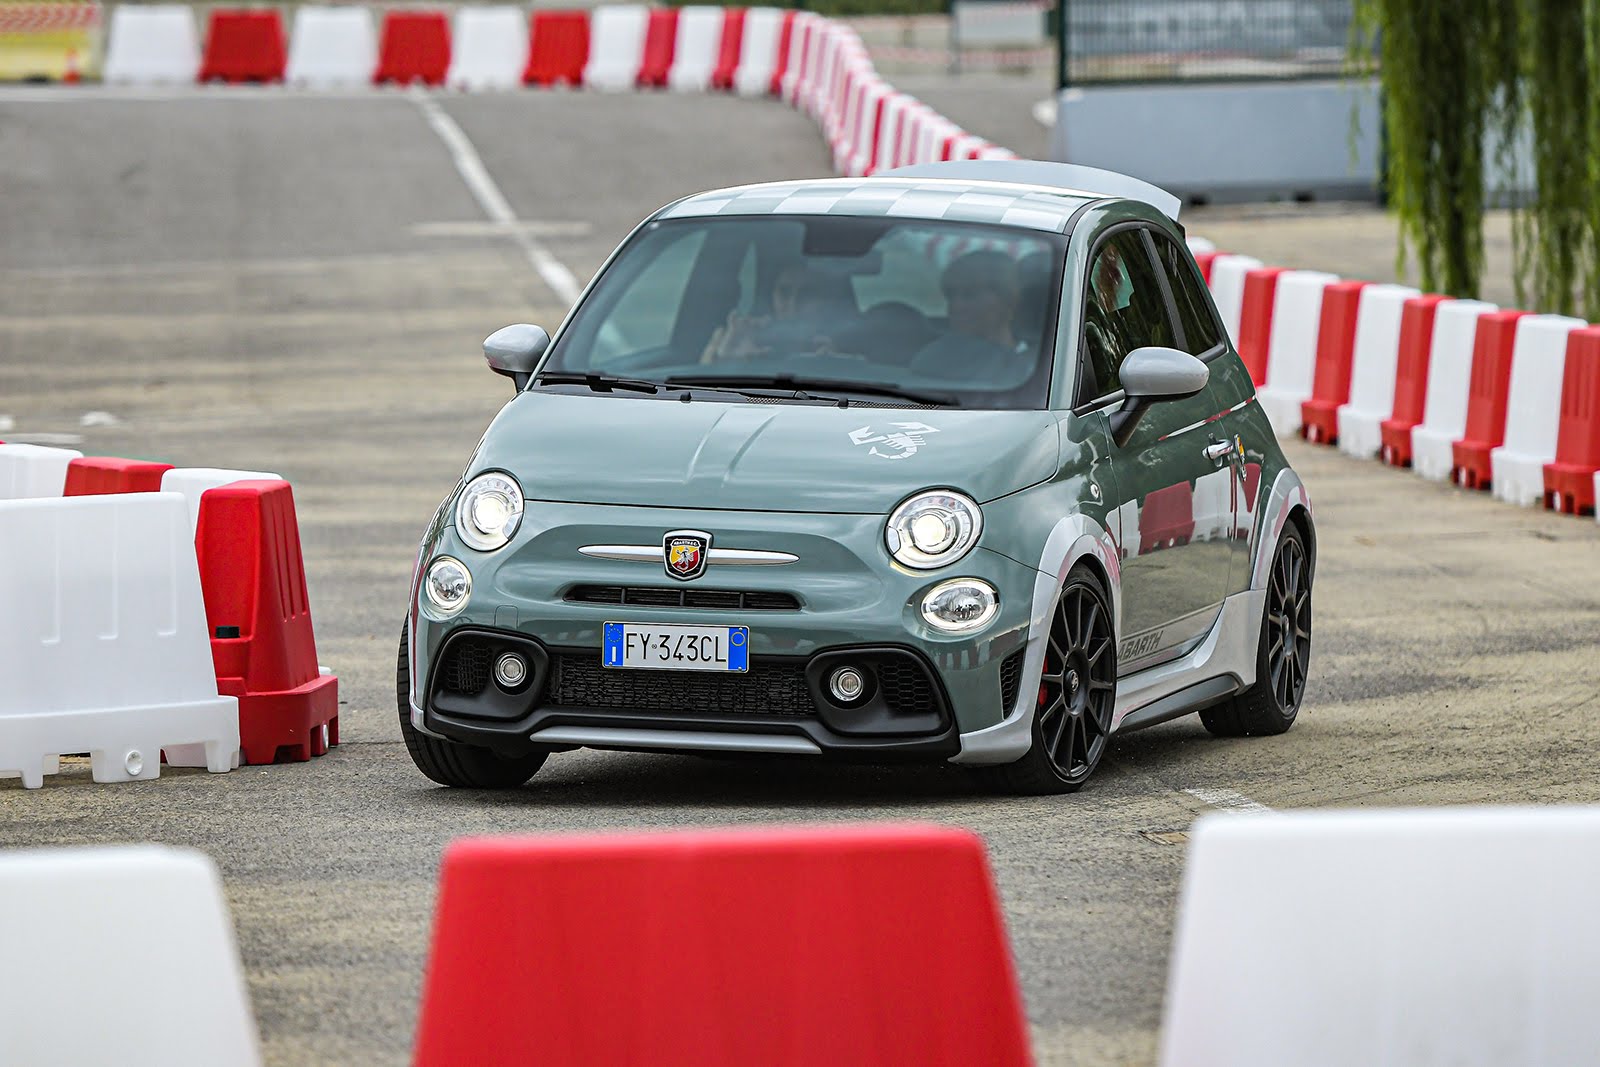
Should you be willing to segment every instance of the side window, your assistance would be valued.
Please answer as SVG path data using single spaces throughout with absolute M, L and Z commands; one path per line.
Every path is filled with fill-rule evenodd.
M 1080 404 L 1114 392 L 1120 388 L 1118 369 L 1123 359 L 1134 349 L 1149 346 L 1174 346 L 1177 340 L 1158 275 L 1144 243 L 1141 229 L 1131 228 L 1118 232 L 1098 246 L 1092 258 L 1088 276 L 1081 350 L 1083 367 L 1079 390 Z
M 1156 234 L 1155 243 L 1172 291 L 1188 351 L 1198 356 L 1221 344 L 1221 331 L 1210 308 L 1196 271 L 1189 261 L 1188 253 L 1169 238 Z

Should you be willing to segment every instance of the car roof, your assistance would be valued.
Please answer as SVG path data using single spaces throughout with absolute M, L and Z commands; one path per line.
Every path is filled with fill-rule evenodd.
M 1027 161 L 992 160 L 930 164 L 884 172 L 869 178 L 807 179 L 747 185 L 699 193 L 673 203 L 657 214 L 658 220 L 735 215 L 820 215 L 905 218 L 986 223 L 1058 233 L 1065 232 L 1078 211 L 1092 201 L 1127 198 L 1153 207 L 1175 221 L 1180 201 L 1160 189 L 1129 177 L 1085 167 Z

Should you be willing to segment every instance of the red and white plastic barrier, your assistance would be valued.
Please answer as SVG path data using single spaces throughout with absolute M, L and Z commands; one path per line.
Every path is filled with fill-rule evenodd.
M 1302 404 L 1302 435 L 1312 442 L 1331 443 L 1338 435 L 1338 412 L 1349 400 L 1363 294 L 1370 284 L 1362 281 L 1343 281 L 1327 286 L 1323 294 L 1311 397 Z
M 1354 1064 L 1425 1064 L 1526 1065 L 1590 1062 L 1600 1042 L 1600 1015 L 1593 1010 L 1593 961 L 1600 952 L 1600 915 L 1593 906 L 1593 886 L 1600 877 L 1600 808 L 1487 807 L 1472 809 L 1365 810 L 1203 816 L 1192 831 L 1166 991 L 1160 1063 L 1165 1067 L 1333 1067 Z M 1267 1012 L 1240 1011 L 1239 996 L 1242 991 L 1295 990 Z M 1532 897 L 1526 908 L 1505 905 Z
M 0 970 L 0 1003 L 4 1004 L 4 1059 L 13 1065 L 59 1063 L 253 1067 L 261 1062 L 258 1039 L 221 880 L 211 859 L 196 851 L 140 844 L 135 846 L 9 850 L 0 856 L 0 938 L 13 965 Z
M 1248 256 L 1224 253 L 1219 253 L 1212 261 L 1210 283 L 1213 299 L 1229 337 L 1237 347 L 1240 337 L 1240 324 L 1243 307 L 1245 279 L 1248 273 L 1263 266 L 1260 260 Z
M 1412 432 L 1422 422 L 1425 413 L 1430 359 L 1438 309 L 1446 298 L 1435 294 L 1425 294 L 1407 300 L 1403 307 L 1397 354 L 1396 382 L 1391 416 L 1381 424 L 1382 447 L 1379 454 L 1384 462 L 1401 468 L 1412 464 Z
M 980 839 L 966 831 L 940 827 L 866 826 L 858 827 L 460 840 L 443 857 L 431 952 L 425 973 L 414 1061 L 417 1067 L 655 1063 L 734 1067 L 762 1064 L 845 1064 L 1018 1067 L 1030 1062 L 1026 1025 L 1002 920 Z
M 1310 397 L 1313 383 L 1323 289 L 1339 280 L 1338 276 L 1318 271 L 1290 270 L 1281 273 L 1277 280 L 1265 379 L 1257 393 L 1260 404 L 1279 436 L 1291 436 L 1300 430 L 1303 403 Z
M 258 83 L 277 82 L 283 79 L 287 59 L 286 42 L 279 11 L 275 8 L 247 9 L 212 9 L 198 80 L 234 83 Z
M 375 83 L 443 85 L 449 68 L 451 53 L 450 17 L 443 11 L 407 11 L 391 10 L 384 13 L 376 69 L 372 77 Z
M 712 6 L 687 6 L 678 10 L 674 55 L 666 79 L 667 87 L 678 92 L 704 92 L 710 90 L 721 54 L 726 9 Z
M 590 52 L 583 76 L 583 84 L 588 88 L 609 91 L 624 91 L 636 88 L 643 64 L 645 43 L 648 27 L 648 9 L 638 5 L 619 4 L 597 7 L 590 17 Z
M 1553 461 L 1544 467 L 1545 502 L 1548 507 L 1568 513 L 1597 510 L 1594 490 L 1600 483 L 1600 327 L 1591 326 L 1571 332 L 1568 339 L 1556 453 Z
M 1401 324 L 1406 302 L 1420 295 L 1417 289 L 1393 284 L 1379 284 L 1367 287 L 1363 294 L 1357 322 L 1349 391 L 1349 402 L 1337 409 L 1337 446 L 1347 454 L 1361 458 L 1372 458 L 1380 452 L 1382 445 L 1382 424 L 1393 413 Z
M 1491 451 L 1491 491 L 1497 499 L 1526 507 L 1544 500 L 1544 467 L 1555 459 L 1568 338 L 1573 331 L 1587 326 L 1583 320 L 1555 315 L 1527 315 L 1518 322 L 1513 363 L 1508 387 L 1503 443 Z
M 96 783 L 158 778 L 163 746 L 200 745 L 207 768 L 222 773 L 236 765 L 239 743 L 238 702 L 219 694 L 207 637 L 204 599 L 184 501 L 177 493 L 137 492 L 89 496 L 0 501 L 0 603 L 35 607 L 0 614 L 0 770 L 20 773 L 26 788 L 39 788 L 60 753 L 89 752 Z
M 1499 311 L 1496 305 L 1479 300 L 1446 300 L 1440 304 L 1436 314 L 1427 381 L 1424 421 L 1412 431 L 1413 469 L 1424 478 L 1437 481 L 1449 480 L 1454 465 L 1453 445 L 1465 433 L 1469 388 L 1477 347 L 1477 328 L 1480 317 Z

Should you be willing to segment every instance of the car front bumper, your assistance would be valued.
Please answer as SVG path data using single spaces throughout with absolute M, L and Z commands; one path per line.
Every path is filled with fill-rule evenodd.
M 470 568 L 474 586 L 467 607 L 448 619 L 436 618 L 412 590 L 412 724 L 427 733 L 512 754 L 539 746 L 809 753 L 862 758 L 951 758 L 961 751 L 961 734 L 993 728 L 1015 708 L 1037 571 L 981 546 L 952 566 L 921 573 L 894 564 L 883 545 L 883 518 L 875 515 L 696 511 L 532 502 L 512 543 L 494 554 L 467 549 L 447 524 L 437 523 L 420 555 L 418 574 L 438 555 L 450 554 Z M 604 623 L 746 625 L 750 633 L 750 673 L 741 680 L 705 673 L 599 667 Z M 659 546 L 667 530 L 710 530 L 715 548 L 787 553 L 799 558 L 784 566 L 714 565 L 692 583 L 668 578 L 662 563 L 596 558 L 579 550 L 598 545 Z M 1000 611 L 985 629 L 972 636 L 943 635 L 923 622 L 918 608 L 927 590 L 953 577 L 980 577 L 999 590 Z M 887 713 L 831 706 L 820 681 L 833 664 L 880 661 L 902 682 Z M 490 676 L 476 694 L 465 693 L 454 654 L 466 642 L 521 649 L 540 670 L 519 690 L 507 692 Z M 623 589 L 740 592 L 749 603 L 772 604 L 776 595 L 795 599 L 789 608 L 711 608 L 590 602 L 576 597 Z

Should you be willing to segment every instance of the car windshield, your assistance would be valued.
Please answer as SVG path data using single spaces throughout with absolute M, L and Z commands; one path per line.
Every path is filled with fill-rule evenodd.
M 897 218 L 829 216 L 749 216 L 662 221 L 648 224 L 622 249 L 560 335 L 538 378 L 578 375 L 677 385 L 792 390 L 862 402 L 947 404 L 975 408 L 1044 408 L 1047 400 L 1064 243 L 1056 235 L 980 225 Z

